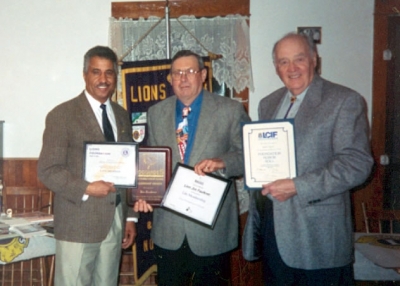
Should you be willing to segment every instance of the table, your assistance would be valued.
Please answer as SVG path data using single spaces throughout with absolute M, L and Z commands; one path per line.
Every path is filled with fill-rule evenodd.
M 9 239 L 0 240 L 0 264 L 4 264 L 27 260 L 38 257 L 50 256 L 55 254 L 55 241 L 54 237 L 46 236 L 34 236 L 34 237 L 27 239 L 21 237 L 17 237 Z
M 17 237 L 4 239 L 0 239 L 0 266 L 1 270 L 0 277 L 0 284 L 5 283 L 4 285 L 15 285 L 19 283 L 18 285 L 37 285 L 53 285 L 54 259 L 56 244 L 54 237 L 46 236 L 34 236 L 30 238 Z
M 387 248 L 369 243 L 360 243 L 356 241 L 361 237 L 369 236 L 375 239 L 384 234 L 372 233 L 355 233 L 355 252 L 354 273 L 355 280 L 374 281 L 384 281 L 386 280 L 391 281 L 400 280 L 400 274 L 396 272 L 395 268 L 400 268 L 400 245 L 392 248 Z M 390 235 L 391 236 L 398 237 L 400 241 L 400 235 Z

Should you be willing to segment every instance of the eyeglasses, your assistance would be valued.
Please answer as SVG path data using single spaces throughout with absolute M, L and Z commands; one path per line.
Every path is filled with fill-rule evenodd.
M 201 70 L 188 69 L 186 70 L 176 70 L 171 72 L 171 76 L 173 80 L 180 80 L 182 76 L 182 75 L 186 75 L 187 78 L 190 79 L 194 78 L 195 75 L 201 71 Z

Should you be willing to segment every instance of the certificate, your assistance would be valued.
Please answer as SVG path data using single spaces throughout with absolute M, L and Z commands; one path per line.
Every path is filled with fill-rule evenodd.
M 245 185 L 247 189 L 261 189 L 263 184 L 269 183 L 279 179 L 292 178 L 296 177 L 296 160 L 295 147 L 294 124 L 293 118 L 286 120 L 262 121 L 246 123 L 242 125 L 243 139 L 243 149 L 245 169 Z
M 155 206 L 159 206 L 163 198 L 169 182 L 171 175 L 172 164 L 171 163 L 171 149 L 168 147 L 139 147 L 138 182 L 137 188 L 127 189 L 127 201 L 128 205 L 133 206 L 135 202 L 139 199 L 145 200 L 149 204 Z
M 197 175 L 192 167 L 178 163 L 177 163 L 167 190 L 162 202 L 161 206 L 195 221 L 210 228 L 213 228 L 226 195 L 230 187 L 231 181 L 221 177 L 211 174 L 207 174 L 203 176 Z
M 89 182 L 92 182 L 101 180 L 112 183 L 117 187 L 137 187 L 138 145 L 135 143 L 111 143 L 85 142 L 84 147 L 84 179 Z

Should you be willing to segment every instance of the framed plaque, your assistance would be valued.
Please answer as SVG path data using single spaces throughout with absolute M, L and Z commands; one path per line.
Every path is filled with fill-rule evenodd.
M 245 123 L 242 125 L 243 139 L 243 149 L 245 169 L 244 181 L 246 189 L 261 189 L 263 184 L 269 183 L 279 179 L 292 178 L 296 177 L 296 159 L 295 146 L 294 123 L 293 119 L 284 120 L 262 121 Z
M 131 206 L 139 199 L 147 200 L 146 202 L 154 206 L 159 206 L 163 198 L 171 176 L 172 165 L 171 160 L 171 149 L 168 147 L 139 147 L 138 182 L 137 188 L 127 189 L 127 204 Z
M 210 228 L 213 228 L 231 183 L 231 180 L 226 179 L 212 174 L 208 174 L 201 176 L 194 172 L 194 168 L 180 163 L 177 163 L 167 190 L 163 200 L 161 206 L 183 216 Z
M 91 182 L 102 180 L 104 181 L 113 183 L 117 187 L 137 187 L 138 146 L 136 143 L 126 142 L 84 142 L 84 157 L 83 176 L 86 181 Z

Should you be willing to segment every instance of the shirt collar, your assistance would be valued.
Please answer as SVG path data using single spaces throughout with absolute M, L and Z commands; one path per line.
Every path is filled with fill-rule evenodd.
M 296 96 L 296 101 L 302 101 L 304 99 L 305 95 L 307 92 L 309 88 L 309 85 L 304 91 Z M 291 96 L 292 98 L 292 94 L 288 89 L 287 96 L 288 100 L 290 101 Z
M 191 111 L 199 109 L 202 101 L 203 95 L 203 89 L 200 93 L 190 105 Z M 177 106 L 179 111 L 180 111 L 187 105 L 184 105 L 178 98 L 177 102 Z
M 84 92 L 87 99 L 92 108 L 92 109 L 99 108 L 102 103 L 98 101 L 92 96 L 90 94 L 86 89 Z M 107 106 L 107 111 L 110 107 L 111 109 L 110 103 L 110 99 L 108 98 L 106 102 L 103 103 Z

